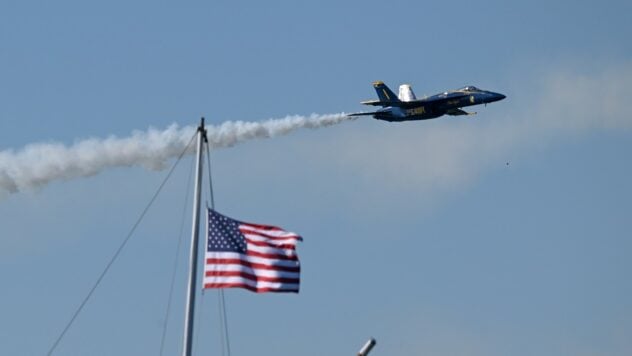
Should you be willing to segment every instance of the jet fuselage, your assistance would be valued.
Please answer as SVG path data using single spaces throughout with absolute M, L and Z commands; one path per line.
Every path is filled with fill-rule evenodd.
M 404 121 L 433 119 L 445 115 L 473 115 L 460 109 L 464 107 L 490 103 L 504 99 L 505 95 L 489 91 L 482 90 L 472 86 L 468 86 L 460 89 L 437 94 L 432 96 L 421 99 L 416 99 L 410 87 L 403 85 L 400 89 L 400 97 L 397 97 L 383 82 L 374 82 L 374 86 L 380 100 L 364 101 L 364 105 L 382 106 L 382 108 L 374 112 L 350 114 L 353 116 L 369 115 L 379 120 L 383 120 L 391 122 Z M 408 90 L 407 95 L 402 95 L 402 89 Z

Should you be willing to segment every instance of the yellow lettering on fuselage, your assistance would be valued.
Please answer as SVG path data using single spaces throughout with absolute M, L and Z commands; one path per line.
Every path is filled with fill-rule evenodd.
M 424 106 L 421 106 L 407 111 L 408 115 L 421 115 L 426 114 L 426 110 Z

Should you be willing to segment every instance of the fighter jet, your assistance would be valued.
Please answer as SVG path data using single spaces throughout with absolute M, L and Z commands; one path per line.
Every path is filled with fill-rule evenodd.
M 504 99 L 506 96 L 502 94 L 479 89 L 473 86 L 467 86 L 460 89 L 445 92 L 421 99 L 417 99 L 410 85 L 404 84 L 399 87 L 399 93 L 397 97 L 382 81 L 376 81 L 373 85 L 377 93 L 379 100 L 362 101 L 362 104 L 383 107 L 375 112 L 362 112 L 350 114 L 348 116 L 372 116 L 376 119 L 392 122 L 433 119 L 445 115 L 475 115 L 475 111 L 471 113 L 460 109 L 463 107 L 494 102 Z

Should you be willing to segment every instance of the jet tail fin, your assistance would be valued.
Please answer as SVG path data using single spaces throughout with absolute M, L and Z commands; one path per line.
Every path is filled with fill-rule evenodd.
M 382 102 L 398 102 L 400 101 L 395 93 L 390 90 L 382 81 L 378 81 L 373 83 L 373 85 L 375 89 L 379 99 Z

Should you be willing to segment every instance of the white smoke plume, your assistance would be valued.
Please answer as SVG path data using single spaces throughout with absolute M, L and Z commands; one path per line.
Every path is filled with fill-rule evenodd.
M 144 132 L 136 131 L 130 137 L 118 138 L 113 136 L 103 139 L 92 138 L 79 141 L 70 146 L 59 143 L 34 143 L 16 151 L 10 149 L 0 152 L 0 196 L 25 190 L 44 186 L 53 181 L 70 179 L 95 175 L 108 168 L 140 165 L 150 169 L 160 169 L 164 167 L 167 160 L 179 156 L 195 134 L 196 127 L 190 126 L 180 128 L 175 124 L 162 131 L 151 128 Z M 333 125 L 350 119 L 345 113 L 336 114 L 303 116 L 290 116 L 280 119 L 271 119 L 259 122 L 228 121 L 216 126 L 207 126 L 209 144 L 214 148 L 229 147 L 242 142 L 258 138 L 267 138 L 287 134 L 299 128 L 318 128 Z M 188 153 L 194 152 L 195 145 L 191 145 Z

